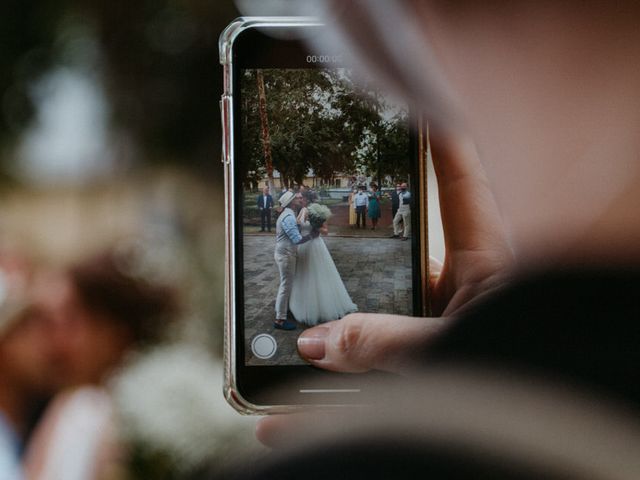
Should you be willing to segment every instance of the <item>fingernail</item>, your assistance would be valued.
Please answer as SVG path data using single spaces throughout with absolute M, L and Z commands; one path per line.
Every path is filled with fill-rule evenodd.
M 298 337 L 297 344 L 298 350 L 301 356 L 310 360 L 320 360 L 324 358 L 325 354 L 325 340 L 330 330 L 326 327 L 315 327 L 305 331 Z

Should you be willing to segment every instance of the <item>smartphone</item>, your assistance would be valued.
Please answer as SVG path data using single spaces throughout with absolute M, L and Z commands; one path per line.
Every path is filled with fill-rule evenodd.
M 296 338 L 310 326 L 336 320 L 353 311 L 421 316 L 428 313 L 428 251 L 426 213 L 426 136 L 417 115 L 408 105 L 398 104 L 376 86 L 355 78 L 347 52 L 333 46 L 330 51 L 310 51 L 309 41 L 320 44 L 328 29 L 313 18 L 244 18 L 233 21 L 220 36 L 220 60 L 224 68 L 224 92 L 221 100 L 226 221 L 225 334 L 225 398 L 242 413 L 273 413 L 293 411 L 301 407 L 366 404 L 380 373 L 345 374 L 323 371 L 308 365 L 297 353 Z

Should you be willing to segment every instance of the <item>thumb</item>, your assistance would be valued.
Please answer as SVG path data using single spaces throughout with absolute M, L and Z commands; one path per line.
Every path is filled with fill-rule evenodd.
M 301 356 L 313 365 L 327 370 L 357 373 L 375 369 L 389 372 L 400 373 L 411 364 L 412 353 L 422 348 L 441 331 L 446 323 L 445 318 L 422 318 L 392 315 L 355 313 L 346 316 L 342 319 L 311 328 L 303 332 L 298 339 L 298 350 Z

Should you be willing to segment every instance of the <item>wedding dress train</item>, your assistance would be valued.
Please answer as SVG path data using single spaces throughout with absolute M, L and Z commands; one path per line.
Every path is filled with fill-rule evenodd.
M 358 310 L 357 306 L 353 303 L 346 289 L 329 251 L 321 237 L 316 238 L 298 246 L 296 268 L 289 304 L 289 309 L 297 321 L 311 326 L 316 324 L 339 319 L 348 314 Z M 308 234 L 311 229 L 309 222 L 304 222 L 301 229 L 302 236 Z

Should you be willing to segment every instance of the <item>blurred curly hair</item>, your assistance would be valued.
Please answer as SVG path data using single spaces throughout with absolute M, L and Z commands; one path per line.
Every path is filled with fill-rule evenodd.
M 115 325 L 122 325 L 130 331 L 136 344 L 148 344 L 160 340 L 165 334 L 169 325 L 175 320 L 180 310 L 176 289 L 166 285 L 155 284 L 145 279 L 127 273 L 118 261 L 114 252 L 108 251 L 87 259 L 71 267 L 68 271 L 71 280 L 76 289 L 80 300 L 87 309 L 100 314 Z

